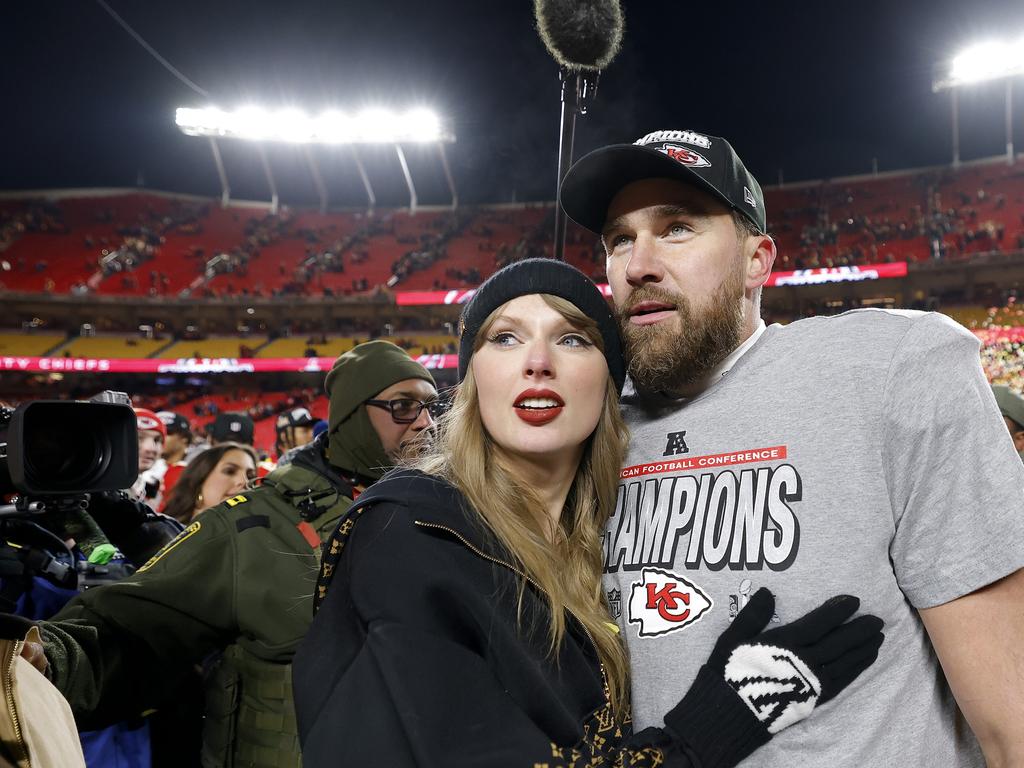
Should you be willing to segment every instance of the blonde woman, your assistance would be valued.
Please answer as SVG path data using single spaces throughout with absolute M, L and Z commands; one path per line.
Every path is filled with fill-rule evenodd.
M 388 475 L 360 498 L 328 544 L 317 586 L 317 617 L 294 662 L 293 679 L 305 768 L 347 765 L 426 766 L 660 766 L 726 768 L 839 692 L 874 661 L 882 639 L 880 620 L 866 615 L 847 621 L 860 605 L 855 597 L 836 597 L 792 624 L 764 632 L 775 608 L 771 593 L 759 591 L 724 634 L 690 690 L 666 717 L 666 727 L 631 733 L 628 710 L 628 659 L 602 599 L 600 533 L 612 509 L 620 463 L 628 438 L 617 405 L 625 375 L 613 316 L 595 284 L 572 267 L 552 260 L 526 260 L 502 269 L 482 285 L 462 316 L 460 358 L 461 384 L 433 449 L 413 466 Z

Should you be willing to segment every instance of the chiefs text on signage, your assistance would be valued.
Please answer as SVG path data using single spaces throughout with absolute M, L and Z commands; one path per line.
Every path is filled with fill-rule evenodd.
M 603 539 L 606 572 L 631 571 L 654 565 L 671 567 L 683 558 L 686 569 L 696 569 L 702 565 L 713 571 L 727 566 L 733 570 L 786 570 L 793 562 L 799 549 L 800 525 L 792 504 L 802 499 L 802 480 L 793 465 L 783 464 L 779 466 L 725 470 L 717 474 L 681 475 L 625 481 L 619 488 L 616 507 Z

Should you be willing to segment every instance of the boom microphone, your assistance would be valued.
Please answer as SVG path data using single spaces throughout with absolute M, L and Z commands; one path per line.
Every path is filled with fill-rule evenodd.
M 608 66 L 619 51 L 624 31 L 624 17 L 619 0 L 534 0 L 534 9 L 537 29 L 546 47 L 559 66 L 570 72 L 599 71 Z

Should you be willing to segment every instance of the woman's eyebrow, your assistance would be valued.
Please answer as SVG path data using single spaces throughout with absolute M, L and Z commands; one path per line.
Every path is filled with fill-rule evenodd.
M 495 318 L 493 324 L 497 324 L 499 322 L 504 322 L 513 325 L 522 325 L 524 321 L 520 318 L 513 315 L 503 313 Z

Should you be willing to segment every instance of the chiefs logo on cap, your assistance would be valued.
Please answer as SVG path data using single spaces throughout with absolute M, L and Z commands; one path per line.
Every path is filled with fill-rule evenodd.
M 156 413 L 148 409 L 135 407 L 134 410 L 136 417 L 138 431 L 152 431 L 159 432 L 162 436 L 166 438 L 166 426 Z
M 710 167 L 711 163 L 701 154 L 690 149 L 676 145 L 666 143 L 660 147 L 656 147 L 657 151 L 662 153 L 682 164 L 691 167 Z

